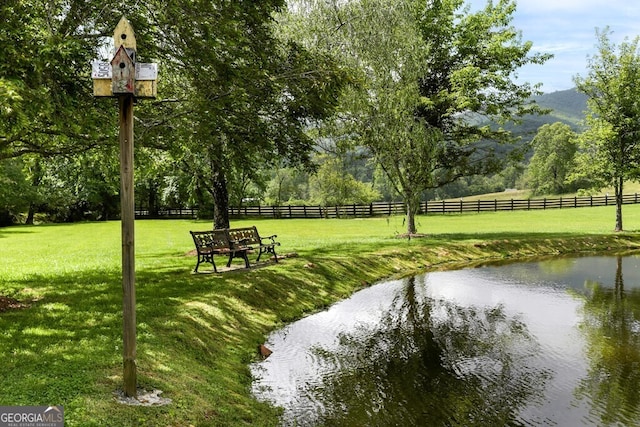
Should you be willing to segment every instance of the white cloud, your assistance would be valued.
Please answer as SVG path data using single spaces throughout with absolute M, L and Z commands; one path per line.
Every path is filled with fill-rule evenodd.
M 519 81 L 544 82 L 543 90 L 548 91 L 566 89 L 573 87 L 573 77 L 577 74 L 586 75 L 587 57 L 596 53 L 596 28 L 603 29 L 608 26 L 611 31 L 611 42 L 620 43 L 626 38 L 631 39 L 640 35 L 640 7 L 634 2 L 626 0 L 518 0 L 513 25 L 521 31 L 523 40 L 533 41 L 533 52 L 553 53 L 555 57 L 542 66 L 529 66 L 520 71 Z M 468 0 L 472 11 L 482 9 L 488 0 Z

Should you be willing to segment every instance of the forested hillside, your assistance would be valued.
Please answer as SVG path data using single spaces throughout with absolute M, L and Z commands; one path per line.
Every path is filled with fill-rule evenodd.
M 584 118 L 584 112 L 587 108 L 586 102 L 587 98 L 585 94 L 579 92 L 574 88 L 568 90 L 558 91 L 533 98 L 538 104 L 545 108 L 554 110 L 547 116 L 548 120 L 544 123 L 552 123 L 558 121 L 563 122 L 571 126 L 575 129 L 579 128 L 581 122 Z
M 574 88 L 566 90 L 553 92 L 534 97 L 534 101 L 544 109 L 552 110 L 549 114 L 534 116 L 525 116 L 521 125 L 509 127 L 509 130 L 522 137 L 523 141 L 530 141 L 542 125 L 560 122 L 567 124 L 575 131 L 580 131 L 584 117 L 584 112 L 587 108 L 586 103 L 587 97 Z

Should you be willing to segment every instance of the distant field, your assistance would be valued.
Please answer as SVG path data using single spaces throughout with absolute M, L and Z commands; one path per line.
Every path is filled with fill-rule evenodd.
M 576 193 L 570 193 L 559 195 L 549 195 L 531 196 L 531 190 L 506 190 L 508 191 L 493 193 L 489 193 L 478 195 L 464 197 L 461 199 L 465 201 L 488 200 L 506 200 L 515 199 L 542 198 L 546 197 L 549 198 L 570 197 L 576 196 Z M 640 183 L 634 182 L 625 183 L 623 190 L 624 194 L 629 194 L 640 193 Z M 593 195 L 603 195 L 608 194 L 613 196 L 615 194 L 613 187 L 608 187 L 594 193 Z M 448 199 L 451 200 L 460 200 L 458 199 Z

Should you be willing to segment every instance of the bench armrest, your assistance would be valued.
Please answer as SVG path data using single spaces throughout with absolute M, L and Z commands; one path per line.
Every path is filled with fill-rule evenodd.
M 269 239 L 267 240 L 271 240 L 271 243 L 276 243 L 275 238 L 278 236 L 276 235 L 272 235 L 270 236 L 264 237 L 260 237 L 260 240 L 263 241 Z

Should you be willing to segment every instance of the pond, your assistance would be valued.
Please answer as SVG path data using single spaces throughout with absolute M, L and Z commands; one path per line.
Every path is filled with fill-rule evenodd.
M 419 425 L 436 426 L 517 426 L 640 425 L 640 256 L 625 256 L 566 258 L 423 274 L 406 279 L 386 281 L 365 289 L 325 311 L 300 320 L 271 335 L 265 344 L 274 352 L 265 360 L 252 365 L 254 396 L 283 408 L 282 425 L 311 426 L 319 425 L 360 426 Z

